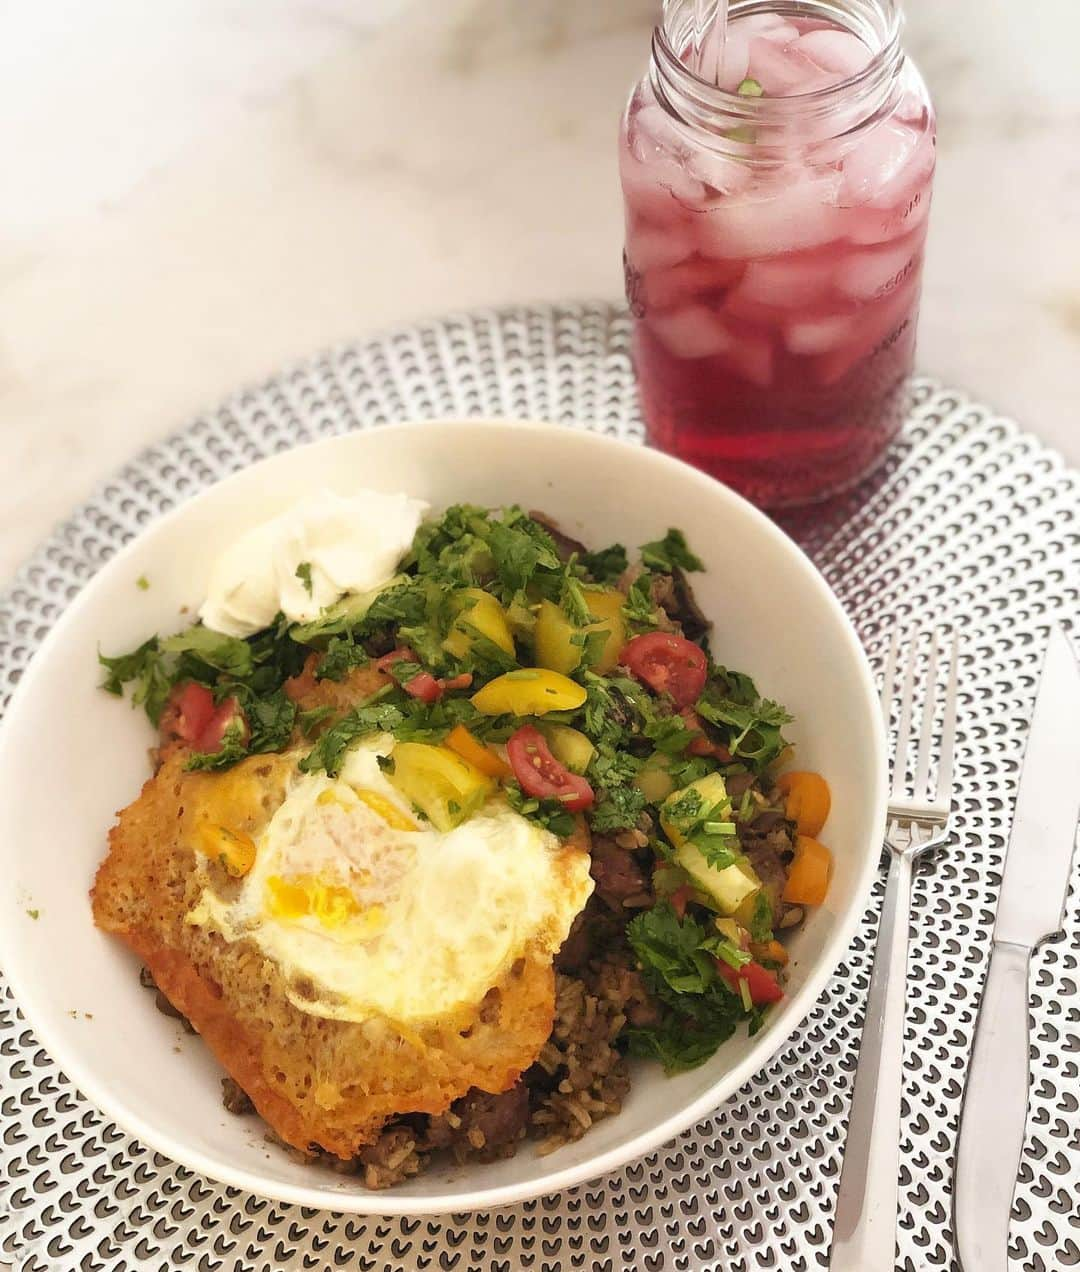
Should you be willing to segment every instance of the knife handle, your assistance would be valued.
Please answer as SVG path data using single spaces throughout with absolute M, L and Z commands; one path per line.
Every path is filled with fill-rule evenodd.
M 1025 1133 L 1029 1080 L 1028 1004 L 1029 948 L 995 940 L 976 1022 L 975 1040 L 964 1093 L 953 1195 L 953 1223 L 959 1259 L 964 1272 L 1007 1272 L 1009 1220 Z

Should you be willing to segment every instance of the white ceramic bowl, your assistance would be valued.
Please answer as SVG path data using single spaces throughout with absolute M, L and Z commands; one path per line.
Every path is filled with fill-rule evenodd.
M 854 631 L 827 586 L 802 553 L 764 516 L 711 478 L 654 451 L 563 427 L 503 422 L 441 422 L 381 428 L 323 441 L 255 464 L 161 518 L 104 567 L 64 613 L 24 676 L 0 734 L 0 962 L 38 1038 L 84 1093 L 141 1142 L 211 1177 L 280 1200 L 344 1211 L 387 1214 L 462 1211 L 509 1203 L 590 1179 L 654 1148 L 714 1110 L 777 1051 L 809 1011 L 845 951 L 864 907 L 878 857 L 885 804 L 885 754 L 871 675 Z M 709 570 L 694 581 L 699 601 L 715 623 L 714 652 L 719 661 L 753 674 L 762 692 L 793 711 L 799 766 L 824 772 L 832 788 L 833 810 L 823 836 L 835 854 L 835 873 L 827 901 L 794 937 L 788 995 L 755 1039 L 740 1033 L 702 1068 L 670 1079 L 655 1065 L 639 1064 L 622 1114 L 595 1126 L 582 1140 L 541 1159 L 527 1145 L 512 1159 L 491 1165 L 439 1166 L 388 1192 L 366 1193 L 354 1178 L 299 1164 L 264 1141 L 261 1121 L 229 1115 L 221 1106 L 220 1069 L 200 1042 L 155 1010 L 132 955 L 93 926 L 87 894 L 116 811 L 132 799 L 147 776 L 152 733 L 143 713 L 100 691 L 96 651 L 124 651 L 154 632 L 176 630 L 203 599 L 209 561 L 239 532 L 319 486 L 346 492 L 361 486 L 408 492 L 441 507 L 459 501 L 542 509 L 591 545 L 640 544 L 674 526 L 682 527 Z

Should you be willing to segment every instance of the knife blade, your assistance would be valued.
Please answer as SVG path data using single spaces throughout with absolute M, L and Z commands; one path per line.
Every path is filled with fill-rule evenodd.
M 1007 1272 L 1009 1215 L 1023 1143 L 1028 1099 L 1028 974 L 1032 949 L 1061 928 L 1080 807 L 1080 670 L 1065 632 L 1055 626 L 1051 631 L 1028 739 L 998 903 L 990 962 L 977 1018 L 974 1045 L 964 1094 L 953 1195 L 954 1229 L 963 1272 Z

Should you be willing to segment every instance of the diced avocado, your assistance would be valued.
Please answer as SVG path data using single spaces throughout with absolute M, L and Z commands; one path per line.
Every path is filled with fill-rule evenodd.
M 633 783 L 645 796 L 649 803 L 658 804 L 667 798 L 673 790 L 674 782 L 668 770 L 671 758 L 661 753 L 654 753 L 633 778 Z
M 762 885 L 751 865 L 745 858 L 738 860 L 728 867 L 719 870 L 709 864 L 699 849 L 692 844 L 684 842 L 676 851 L 675 860 L 712 899 L 721 914 L 727 916 L 735 915 L 741 904 L 759 890 Z
M 677 814 L 681 801 L 693 792 L 698 796 L 698 806 L 703 812 L 727 801 L 726 785 L 723 776 L 719 772 L 709 774 L 672 793 L 664 802 L 660 817 L 661 826 L 673 845 L 679 847 L 685 842 L 687 835 L 679 817 L 672 815 Z
M 317 618 L 307 623 L 294 626 L 291 631 L 292 639 L 302 644 L 316 643 L 344 633 L 357 626 L 365 617 L 377 596 L 407 581 L 405 575 L 397 575 L 380 588 L 368 592 L 348 594 L 332 605 L 328 606 Z
M 585 773 L 595 753 L 595 747 L 585 734 L 568 726 L 556 724 L 544 724 L 539 726 L 547 741 L 554 757 L 573 773 L 580 774 Z
M 742 947 L 743 931 L 734 918 L 728 917 L 721 917 L 714 920 L 715 926 L 719 933 L 733 944 L 737 949 Z

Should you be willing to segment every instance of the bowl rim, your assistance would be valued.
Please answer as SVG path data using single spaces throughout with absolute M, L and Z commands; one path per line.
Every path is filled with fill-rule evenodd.
M 23 966 L 18 938 L 0 927 L 0 963 L 18 1006 L 43 1048 L 85 1097 L 128 1134 L 172 1160 L 217 1182 L 278 1201 L 346 1213 L 404 1216 L 464 1213 L 512 1205 L 594 1180 L 657 1149 L 712 1113 L 773 1059 L 810 1014 L 861 923 L 880 857 L 869 844 L 853 885 L 853 898 L 847 914 L 838 916 L 826 950 L 790 1002 L 789 1019 L 782 1031 L 762 1031 L 760 1046 L 724 1073 L 693 1102 L 679 1107 L 633 1138 L 572 1165 L 543 1172 L 538 1179 L 455 1193 L 408 1194 L 359 1188 L 352 1192 L 266 1180 L 258 1172 L 220 1162 L 155 1127 L 84 1063 L 79 1049 L 70 1047 L 50 1026 L 49 1011 L 34 988 L 35 976 Z M 0 722 L 0 773 L 7 767 L 13 725 L 30 707 L 38 680 L 47 668 L 53 648 L 62 642 L 103 580 L 120 576 L 126 560 L 152 534 L 185 517 L 223 486 L 250 477 L 251 472 L 295 452 L 353 444 L 356 439 L 386 432 L 414 433 L 456 426 L 505 435 L 526 431 L 565 444 L 632 452 L 635 458 L 667 468 L 750 520 L 754 530 L 780 546 L 803 569 L 831 613 L 856 667 L 865 708 L 879 722 L 878 696 L 869 662 L 850 618 L 808 555 L 763 512 L 727 486 L 681 460 L 647 446 L 579 426 L 513 417 L 438 417 L 391 422 L 305 442 L 254 461 L 216 481 L 150 521 L 92 575 L 62 611 L 31 658 Z M 887 803 L 885 733 L 881 726 L 873 730 L 872 766 L 876 775 L 877 794 L 872 825 L 884 831 Z

